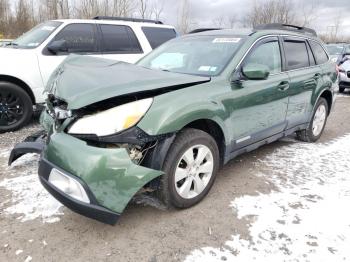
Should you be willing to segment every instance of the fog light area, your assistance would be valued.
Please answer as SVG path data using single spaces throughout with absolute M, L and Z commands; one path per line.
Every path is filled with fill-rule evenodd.
M 75 199 L 86 203 L 90 203 L 90 201 L 82 185 L 72 177 L 66 175 L 58 170 L 54 168 L 53 168 L 49 176 L 49 182 L 57 188 L 66 194 Z

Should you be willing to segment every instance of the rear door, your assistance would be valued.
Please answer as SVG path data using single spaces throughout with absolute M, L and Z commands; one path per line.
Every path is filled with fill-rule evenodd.
M 330 61 L 328 56 L 325 50 L 320 43 L 312 40 L 309 41 L 309 42 L 317 64 L 321 68 L 322 82 L 323 86 L 321 87 L 331 87 L 333 84 L 335 76 L 335 69 L 334 71 L 335 64 Z
M 284 69 L 287 70 L 290 81 L 290 87 L 287 91 L 289 98 L 289 103 L 286 117 L 288 122 L 287 129 L 303 124 L 307 123 L 309 120 L 310 111 L 312 111 L 311 104 L 311 99 L 314 92 L 318 85 L 322 85 L 322 70 L 317 64 L 307 40 L 302 38 L 292 37 L 284 37 L 283 42 L 285 61 Z
M 132 28 L 126 25 L 101 24 L 98 25 L 100 34 L 101 44 L 101 49 L 103 57 L 110 59 L 127 62 L 130 63 L 134 63 L 144 56 L 144 52 Z
M 286 128 L 286 114 L 288 103 L 288 96 L 287 92 L 289 85 L 289 79 L 287 73 L 282 72 L 282 59 L 280 45 L 279 41 L 277 37 L 269 37 L 260 41 L 253 47 L 244 60 L 239 71 L 243 67 L 250 64 L 258 64 L 268 66 L 270 74 L 266 80 L 243 80 L 233 86 L 234 100 L 224 102 L 234 107 L 231 118 L 232 120 L 233 131 L 235 138 L 233 151 L 281 132 Z

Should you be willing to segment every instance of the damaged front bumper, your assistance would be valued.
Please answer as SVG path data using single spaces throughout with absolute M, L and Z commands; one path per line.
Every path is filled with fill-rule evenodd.
M 137 164 L 132 161 L 126 149 L 122 148 L 103 148 L 89 145 L 86 141 L 77 138 L 62 132 L 56 132 L 51 134 L 47 142 L 43 135 L 31 138 L 30 141 L 18 144 L 11 153 L 9 164 L 26 153 L 33 152 L 41 154 L 39 165 L 39 178 L 44 187 L 60 202 L 72 210 L 80 214 L 108 224 L 115 224 L 119 216 L 136 193 L 148 183 L 163 174 L 161 171 L 145 167 Z M 69 190 L 61 190 L 50 181 L 50 175 L 53 169 L 58 171 L 64 176 L 73 180 L 87 195 L 89 200 L 85 202 L 71 196 Z
M 46 190 L 60 202 L 73 211 L 77 213 L 85 216 L 99 221 L 107 224 L 114 225 L 117 221 L 120 215 L 120 214 L 106 208 L 100 205 L 91 191 L 84 181 L 75 176 L 68 173 L 41 157 L 39 164 L 39 168 L 38 172 L 40 181 Z M 73 197 L 68 193 L 65 192 L 57 187 L 50 181 L 50 177 L 54 170 L 56 171 L 80 184 L 81 188 L 88 197 L 88 201 L 81 201 Z M 68 192 L 69 189 L 66 187 L 68 190 L 64 190 Z
M 46 136 L 47 136 L 45 131 L 38 131 L 40 132 L 34 134 L 31 136 L 27 137 L 24 141 L 24 142 L 17 144 L 12 150 L 8 161 L 8 165 L 10 165 L 16 160 L 22 156 L 28 153 L 34 153 L 41 154 L 45 146 Z
M 26 153 L 40 153 L 39 170 L 39 178 L 44 187 L 60 202 L 72 210 L 80 214 L 108 224 L 114 224 L 129 202 L 147 185 L 147 189 L 156 190 L 159 185 L 157 180 L 151 181 L 163 174 L 161 170 L 163 161 L 170 146 L 175 137 L 175 134 L 156 136 L 150 136 L 137 127 L 132 128 L 119 134 L 105 137 L 85 137 L 73 136 L 65 133 L 64 129 L 69 121 L 54 130 L 55 122 L 47 111 L 43 111 L 40 120 L 43 130 L 25 139 L 25 141 L 16 145 L 10 154 L 9 165 Z M 110 147 L 102 145 L 113 143 L 146 145 L 151 142 L 155 145 L 147 156 L 147 162 L 144 166 L 132 160 L 129 152 L 124 147 Z M 77 185 L 88 197 L 89 201 L 85 201 L 72 197 L 66 187 L 61 188 L 50 181 L 51 170 L 56 170 L 69 180 Z
M 134 195 L 150 181 L 163 174 L 162 172 L 144 167 L 136 164 L 131 160 L 125 148 L 101 148 L 89 145 L 84 141 L 64 133 L 55 133 L 50 136 L 50 141 L 42 152 L 42 158 L 45 161 L 40 161 L 39 170 L 44 163 L 48 163 L 57 167 L 64 172 L 69 174 L 83 181 L 88 189 L 96 200 L 96 202 L 99 206 L 107 209 L 117 214 L 121 214 Z

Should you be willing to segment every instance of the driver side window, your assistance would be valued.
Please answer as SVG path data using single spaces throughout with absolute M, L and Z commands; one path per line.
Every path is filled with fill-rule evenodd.
M 91 53 L 97 51 L 97 41 L 94 29 L 96 25 L 92 24 L 69 24 L 56 35 L 54 40 L 56 41 L 61 40 L 65 40 L 68 49 L 68 53 Z
M 282 72 L 280 48 L 277 39 L 276 41 L 272 41 L 264 43 L 255 48 L 249 55 L 245 62 L 245 65 L 252 64 L 258 64 L 267 66 L 269 68 L 270 74 L 278 73 Z

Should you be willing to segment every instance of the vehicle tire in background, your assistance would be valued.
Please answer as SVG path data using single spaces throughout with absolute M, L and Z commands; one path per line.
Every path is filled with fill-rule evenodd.
M 0 133 L 17 130 L 27 124 L 31 118 L 33 113 L 33 105 L 31 99 L 27 93 L 20 87 L 12 83 L 6 82 L 0 82 Z
M 299 131 L 296 133 L 299 140 L 306 142 L 314 142 L 318 140 L 322 134 L 326 124 L 328 115 L 328 105 L 327 101 L 323 98 L 321 97 L 318 101 L 314 109 L 314 111 L 312 115 L 312 120 L 309 124 L 307 129 Z
M 345 90 L 345 88 L 344 87 L 340 87 L 339 85 L 339 93 L 343 93 Z
M 162 178 L 161 189 L 159 193 L 161 199 L 168 207 L 187 208 L 192 206 L 198 203 L 206 196 L 213 184 L 219 168 L 219 162 L 220 160 L 218 147 L 215 140 L 208 133 L 196 129 L 188 128 L 179 132 L 166 157 L 163 167 L 164 174 Z

